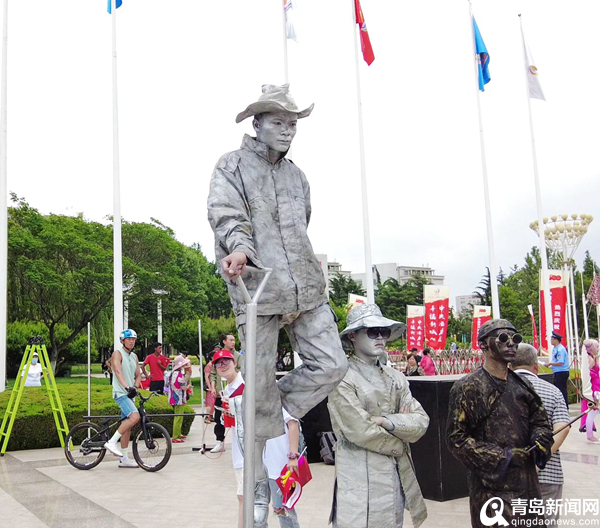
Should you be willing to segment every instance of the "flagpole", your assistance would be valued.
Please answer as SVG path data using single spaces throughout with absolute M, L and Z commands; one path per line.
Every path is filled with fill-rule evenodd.
M 8 16 L 8 0 L 4 0 L 3 7 L 2 67 L 2 73 L 0 101 L 1 106 L 0 113 L 0 215 L 0 392 L 4 392 L 6 388 L 6 345 L 7 323 L 7 261 L 8 257 L 7 194 L 7 50 L 8 28 L 7 20 Z
M 538 169 L 536 148 L 531 103 L 531 98 L 529 92 L 529 86 L 527 76 L 525 76 L 525 87 L 530 129 L 532 155 L 538 224 L 538 229 L 539 245 L 542 267 L 542 272 L 544 296 L 544 307 L 546 323 L 546 341 L 548 349 L 550 349 L 551 338 L 553 326 L 552 321 L 551 296 L 549 282 L 548 262 L 545 239 L 542 203 Z M 519 19 L 522 38 L 524 61 L 526 69 L 528 66 L 527 53 L 522 24 L 522 19 L 519 13 Z
M 359 144 L 361 175 L 362 204 L 363 214 L 363 229 L 364 241 L 365 263 L 365 277 L 368 303 L 374 304 L 374 292 L 370 232 L 367 188 L 363 125 L 360 74 L 358 52 L 358 42 L 356 26 L 357 26 L 355 0 L 348 0 L 352 7 L 353 33 L 354 37 L 356 81 L 358 120 Z
M 487 233 L 489 261 L 490 267 L 490 285 L 492 300 L 493 318 L 498 319 L 501 317 L 500 312 L 499 297 L 497 281 L 498 274 L 498 270 L 495 253 L 490 202 L 486 157 L 482 116 L 480 99 L 479 80 L 478 70 L 476 61 L 474 61 L 474 66 L 475 80 L 479 126 L 479 131 L 482 166 Z M 473 24 L 472 4 L 469 0 L 469 8 L 474 58 L 477 53 L 475 45 L 475 34 Z
M 284 74 L 284 83 L 287 84 L 289 83 L 288 58 L 287 37 L 286 15 L 285 10 L 285 0 L 279 0 L 283 2 L 282 17 L 283 39 L 283 52 Z
M 115 349 L 120 346 L 119 336 L 122 329 L 123 320 L 122 253 L 121 208 L 120 191 L 119 141 L 117 85 L 117 56 L 116 23 L 116 0 L 111 0 L 112 30 L 112 78 L 113 100 L 113 239 L 114 279 L 113 283 L 114 307 L 114 337 Z

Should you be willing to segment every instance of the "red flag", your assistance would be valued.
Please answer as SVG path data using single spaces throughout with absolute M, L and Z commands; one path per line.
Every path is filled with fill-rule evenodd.
M 365 22 L 360 3 L 360 0 L 355 0 L 355 6 L 356 22 L 360 29 L 361 48 L 364 60 L 369 66 L 375 59 L 374 54 Z

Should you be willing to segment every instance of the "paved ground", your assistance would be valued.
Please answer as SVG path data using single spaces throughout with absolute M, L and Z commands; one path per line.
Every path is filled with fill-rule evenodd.
M 198 418 L 186 443 L 174 445 L 174 454 L 166 468 L 156 473 L 148 473 L 140 469 L 119 469 L 115 458 L 108 456 L 101 465 L 91 471 L 79 471 L 68 465 L 60 449 L 33 450 L 7 453 L 0 461 L 0 527 L 37 528 L 68 528 L 72 527 L 123 528 L 127 527 L 162 528 L 173 526 L 180 528 L 233 528 L 237 526 L 237 502 L 229 445 L 225 454 L 208 457 L 191 451 L 191 447 L 202 445 L 204 426 Z M 563 498 L 600 500 L 600 446 L 587 443 L 584 435 L 573 428 L 562 450 L 566 477 Z M 333 467 L 322 464 L 312 464 L 313 481 L 307 486 L 298 507 L 302 528 L 327 528 L 334 472 Z M 423 527 L 464 528 L 470 526 L 467 498 L 441 503 L 426 500 L 430 516 Z M 600 526 L 600 517 L 588 514 L 584 517 L 568 517 L 578 524 L 581 519 L 588 526 Z M 206 432 L 206 442 L 214 443 L 211 425 Z M 269 528 L 278 527 L 278 522 L 271 516 Z M 577 415 L 574 405 L 570 414 Z M 408 520 L 404 526 L 413 527 Z

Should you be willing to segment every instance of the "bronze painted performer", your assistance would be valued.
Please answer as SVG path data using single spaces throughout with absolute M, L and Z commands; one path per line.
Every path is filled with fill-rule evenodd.
M 468 478 L 471 520 L 472 527 L 491 526 L 481 522 L 483 508 L 486 520 L 502 517 L 507 524 L 513 519 L 536 519 L 541 517 L 529 509 L 529 500 L 542 498 L 535 465 L 542 469 L 551 455 L 551 447 L 553 443 L 552 430 L 541 400 L 530 383 L 508 369 L 508 364 L 515 359 L 517 345 L 522 339 L 511 322 L 501 319 L 496 319 L 483 324 L 478 333 L 478 341 L 485 357 L 484 366 L 457 381 L 451 389 L 447 435 L 447 441 L 450 451 L 468 468 Z M 514 515 L 511 502 L 515 500 L 520 500 L 527 504 L 524 515 Z M 531 446 L 536 446 L 532 451 L 527 450 Z

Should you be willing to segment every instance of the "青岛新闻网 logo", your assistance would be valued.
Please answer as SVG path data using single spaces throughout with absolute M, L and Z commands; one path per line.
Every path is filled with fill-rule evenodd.
M 495 525 L 496 523 L 500 526 L 508 526 L 509 524 L 505 519 L 502 514 L 504 509 L 504 503 L 499 497 L 494 497 L 486 501 L 481 510 L 480 515 L 480 521 L 483 525 L 487 527 Z M 492 517 L 488 516 L 487 510 L 488 504 L 494 513 Z

